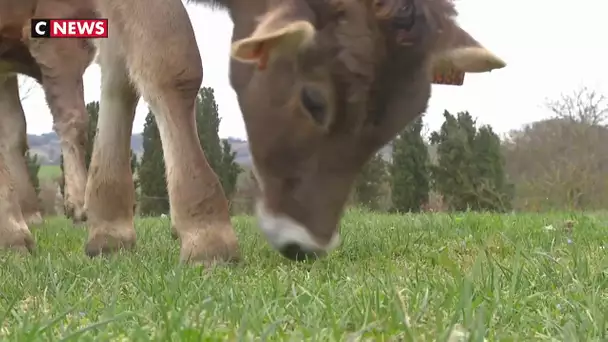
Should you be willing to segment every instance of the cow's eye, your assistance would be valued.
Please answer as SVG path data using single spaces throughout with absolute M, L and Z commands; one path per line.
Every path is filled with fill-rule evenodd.
M 306 110 L 311 116 L 316 123 L 323 125 L 326 115 L 327 103 L 322 91 L 317 88 L 313 86 L 304 86 L 301 90 L 300 99 L 303 106 Z
M 413 1 L 409 0 L 405 0 L 398 9 L 396 14 L 394 23 L 397 28 L 402 29 L 408 30 L 408 31 L 412 29 L 415 23 L 416 15 L 414 6 Z

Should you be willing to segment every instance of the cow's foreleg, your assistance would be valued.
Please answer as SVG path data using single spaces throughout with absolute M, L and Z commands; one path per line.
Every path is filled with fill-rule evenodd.
M 11 174 L 15 193 L 24 218 L 27 222 L 36 224 L 42 221 L 39 209 L 38 198 L 32 183 L 25 160 L 25 153 L 27 149 L 26 121 L 19 95 L 17 75 L 0 75 L 0 147 L 3 151 L 5 166 Z
M 181 261 L 208 264 L 218 261 L 235 261 L 239 256 L 237 240 L 229 218 L 227 201 L 218 178 L 205 159 L 197 134 L 194 116 L 195 99 L 202 81 L 202 65 L 193 30 L 187 13 L 181 1 L 152 0 L 142 1 L 105 0 L 99 2 L 103 16 L 108 18 L 111 25 L 110 35 L 120 35 L 130 76 L 151 108 L 156 120 L 162 141 L 171 210 L 171 221 L 181 240 Z
M 109 39 L 103 39 L 100 43 L 99 61 L 102 73 L 102 87 L 96 139 L 94 146 L 86 190 L 86 202 L 89 230 L 89 238 L 85 249 L 87 254 L 92 257 L 104 253 L 111 253 L 121 249 L 130 249 L 135 246 L 136 238 L 134 227 L 134 188 L 130 166 L 130 140 L 136 105 L 139 97 L 130 83 L 123 56 L 119 53 L 120 43 L 115 32 L 116 26 L 112 26 L 112 32 Z
M 32 236 L 23 217 L 19 203 L 18 197 L 11 178 L 11 174 L 7 168 L 4 157 L 5 150 L 0 150 L 0 249 L 10 248 L 23 252 L 31 252 L 34 248 L 35 244 Z
M 85 149 L 88 137 L 88 114 L 85 107 L 82 75 L 92 59 L 94 53 L 93 46 L 84 41 L 77 39 L 37 39 L 30 42 L 30 51 L 42 69 L 42 83 L 54 122 L 53 128 L 60 138 L 64 171 L 64 203 L 66 216 L 71 217 L 76 224 L 87 219 L 84 207 L 84 196 L 87 174 L 85 162 Z

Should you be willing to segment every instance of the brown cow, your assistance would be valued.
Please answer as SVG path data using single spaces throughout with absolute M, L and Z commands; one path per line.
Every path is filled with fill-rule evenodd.
M 456 12 L 450 0 L 225 0 L 212 2 L 227 9 L 234 23 L 233 56 L 242 63 L 232 61 L 231 82 L 237 94 L 247 129 L 257 177 L 262 189 L 257 212 L 261 227 L 272 245 L 285 256 L 292 259 L 325 254 L 339 243 L 337 227 L 349 189 L 364 162 L 426 108 L 430 93 L 433 69 L 481 72 L 505 66 L 503 62 L 486 50 L 454 22 Z M 180 0 L 97 0 L 100 15 L 109 19 L 109 39 L 101 39 L 99 60 L 102 68 L 102 92 L 97 136 L 86 189 L 86 204 L 89 223 L 89 238 L 85 251 L 91 256 L 134 246 L 136 238 L 133 222 L 131 171 L 129 165 L 129 140 L 136 103 L 140 93 L 152 108 L 160 131 L 166 164 L 172 223 L 181 241 L 181 260 L 206 263 L 237 259 L 239 255 L 237 240 L 230 222 L 226 199 L 216 176 L 209 166 L 199 145 L 194 122 L 194 100 L 202 80 L 202 66 L 189 18 Z
M 295 259 L 326 254 L 339 244 L 338 225 L 347 196 L 355 178 L 365 162 L 409 123 L 426 110 L 431 91 L 432 75 L 444 73 L 482 72 L 506 66 L 504 62 L 485 49 L 454 22 L 457 13 L 452 2 L 448 0 L 297 0 L 269 1 L 270 7 L 265 8 L 265 1 L 243 1 L 226 1 L 234 21 L 233 58 L 248 64 L 232 63 L 231 80 L 238 97 L 246 126 L 256 173 L 263 195 L 256 208 L 260 226 L 273 246 L 288 258 Z M 436 80 L 442 83 L 457 83 L 461 80 Z
M 0 0 L 0 74 L 20 73 L 34 78 L 43 87 L 54 121 L 54 128 L 61 141 L 61 147 L 64 160 L 65 184 L 65 192 L 64 203 L 66 215 L 77 223 L 87 218 L 84 209 L 84 190 L 86 183 L 86 171 L 84 159 L 84 146 L 86 142 L 86 129 L 88 122 L 84 101 L 82 75 L 93 59 L 95 50 L 91 42 L 80 39 L 30 39 L 30 18 L 69 18 L 80 17 L 89 18 L 96 15 L 93 4 L 90 0 L 46 0 L 42 1 L 24 0 Z M 11 173 L 14 178 L 16 192 L 24 215 L 28 218 L 32 210 L 31 185 L 26 178 L 28 173 L 23 173 L 23 150 L 25 146 L 25 120 L 18 96 L 18 91 L 13 78 L 6 78 L 1 86 L 4 93 L 0 100 L 3 110 L 0 114 L 4 132 L 8 133 L 1 138 L 10 148 L 5 160 L 7 168 L 17 170 Z

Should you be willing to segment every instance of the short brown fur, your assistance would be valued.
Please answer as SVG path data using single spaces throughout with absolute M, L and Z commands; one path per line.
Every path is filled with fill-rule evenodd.
M 0 0 L 0 74 L 5 74 L 1 85 L 3 94 L 0 100 L 2 129 L 5 133 L 0 137 L 7 148 L 5 159 L 5 165 L 11 172 L 15 186 L 15 193 L 26 221 L 32 223 L 41 221 L 37 200 L 35 193 L 25 168 L 23 152 L 26 148 L 26 125 L 23 110 L 19 101 L 19 93 L 15 73 L 26 75 L 33 78 L 42 86 L 54 120 L 54 129 L 59 134 L 64 161 L 65 183 L 65 195 L 64 204 L 66 214 L 77 223 L 86 219 L 84 208 L 84 188 L 86 184 L 86 170 L 84 162 L 84 146 L 86 142 L 86 128 L 88 121 L 84 101 L 82 75 L 94 57 L 94 48 L 89 42 L 78 39 L 31 39 L 29 22 L 33 18 L 63 18 L 94 17 L 95 13 L 92 2 L 87 0 L 47 0 L 43 1 L 23 0 Z
M 463 67 L 462 71 L 480 72 L 502 67 L 505 63 L 492 55 L 454 22 L 456 11 L 450 0 L 286 0 L 265 9 L 262 3 L 243 5 L 244 1 L 232 1 L 229 7 L 235 23 L 233 41 L 232 83 L 237 93 L 246 125 L 257 176 L 264 192 L 259 204 L 264 207 L 269 238 L 282 241 L 292 234 L 293 240 L 274 246 L 294 251 L 292 244 L 302 241 L 300 227 L 306 230 L 314 242 L 295 250 L 305 253 L 320 252 L 332 244 L 346 199 L 355 178 L 363 165 L 375 151 L 390 141 L 406 125 L 426 110 L 430 95 L 433 70 Z M 250 52 L 267 49 L 269 63 L 263 70 L 255 69 L 261 58 Z M 311 109 L 306 106 L 303 92 L 314 93 L 318 103 Z M 282 29 L 289 31 L 278 39 L 275 32 Z M 299 33 L 291 32 L 288 25 L 301 28 Z M 257 23 L 242 18 L 261 17 Z M 398 10 L 410 6 L 402 17 Z M 285 228 L 276 227 L 278 217 Z M 264 230 L 264 217 L 261 224 Z
M 425 110 L 430 96 L 432 75 L 435 68 L 459 68 L 463 71 L 480 72 L 502 67 L 504 63 L 492 55 L 454 23 L 454 6 L 447 0 L 227 0 L 213 3 L 227 8 L 234 22 L 231 82 L 237 94 L 246 125 L 257 178 L 263 192 L 259 202 L 261 226 L 274 246 L 289 258 L 298 259 L 297 253 L 324 252 L 333 241 L 347 195 L 358 172 L 373 153 L 393 138 L 402 128 Z M 194 125 L 194 100 L 202 79 L 202 66 L 189 19 L 179 0 L 98 0 L 97 5 L 101 16 L 110 19 L 110 38 L 100 41 L 100 63 L 102 67 L 102 95 L 98 131 L 86 191 L 86 204 L 90 227 L 86 252 L 91 255 L 133 247 L 137 238 L 133 228 L 132 187 L 128 148 L 135 106 L 140 93 L 152 108 L 160 131 L 165 158 L 173 228 L 181 242 L 181 260 L 208 264 L 217 261 L 236 260 L 239 256 L 237 241 L 229 219 L 226 199 L 216 176 L 207 163 L 199 144 Z

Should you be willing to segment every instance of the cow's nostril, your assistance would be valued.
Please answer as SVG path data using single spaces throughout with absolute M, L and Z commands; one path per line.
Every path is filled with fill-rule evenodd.
M 308 251 L 302 249 L 300 245 L 293 243 L 291 243 L 284 246 L 280 251 L 283 256 L 291 260 L 296 261 L 314 260 L 321 256 L 317 253 Z

